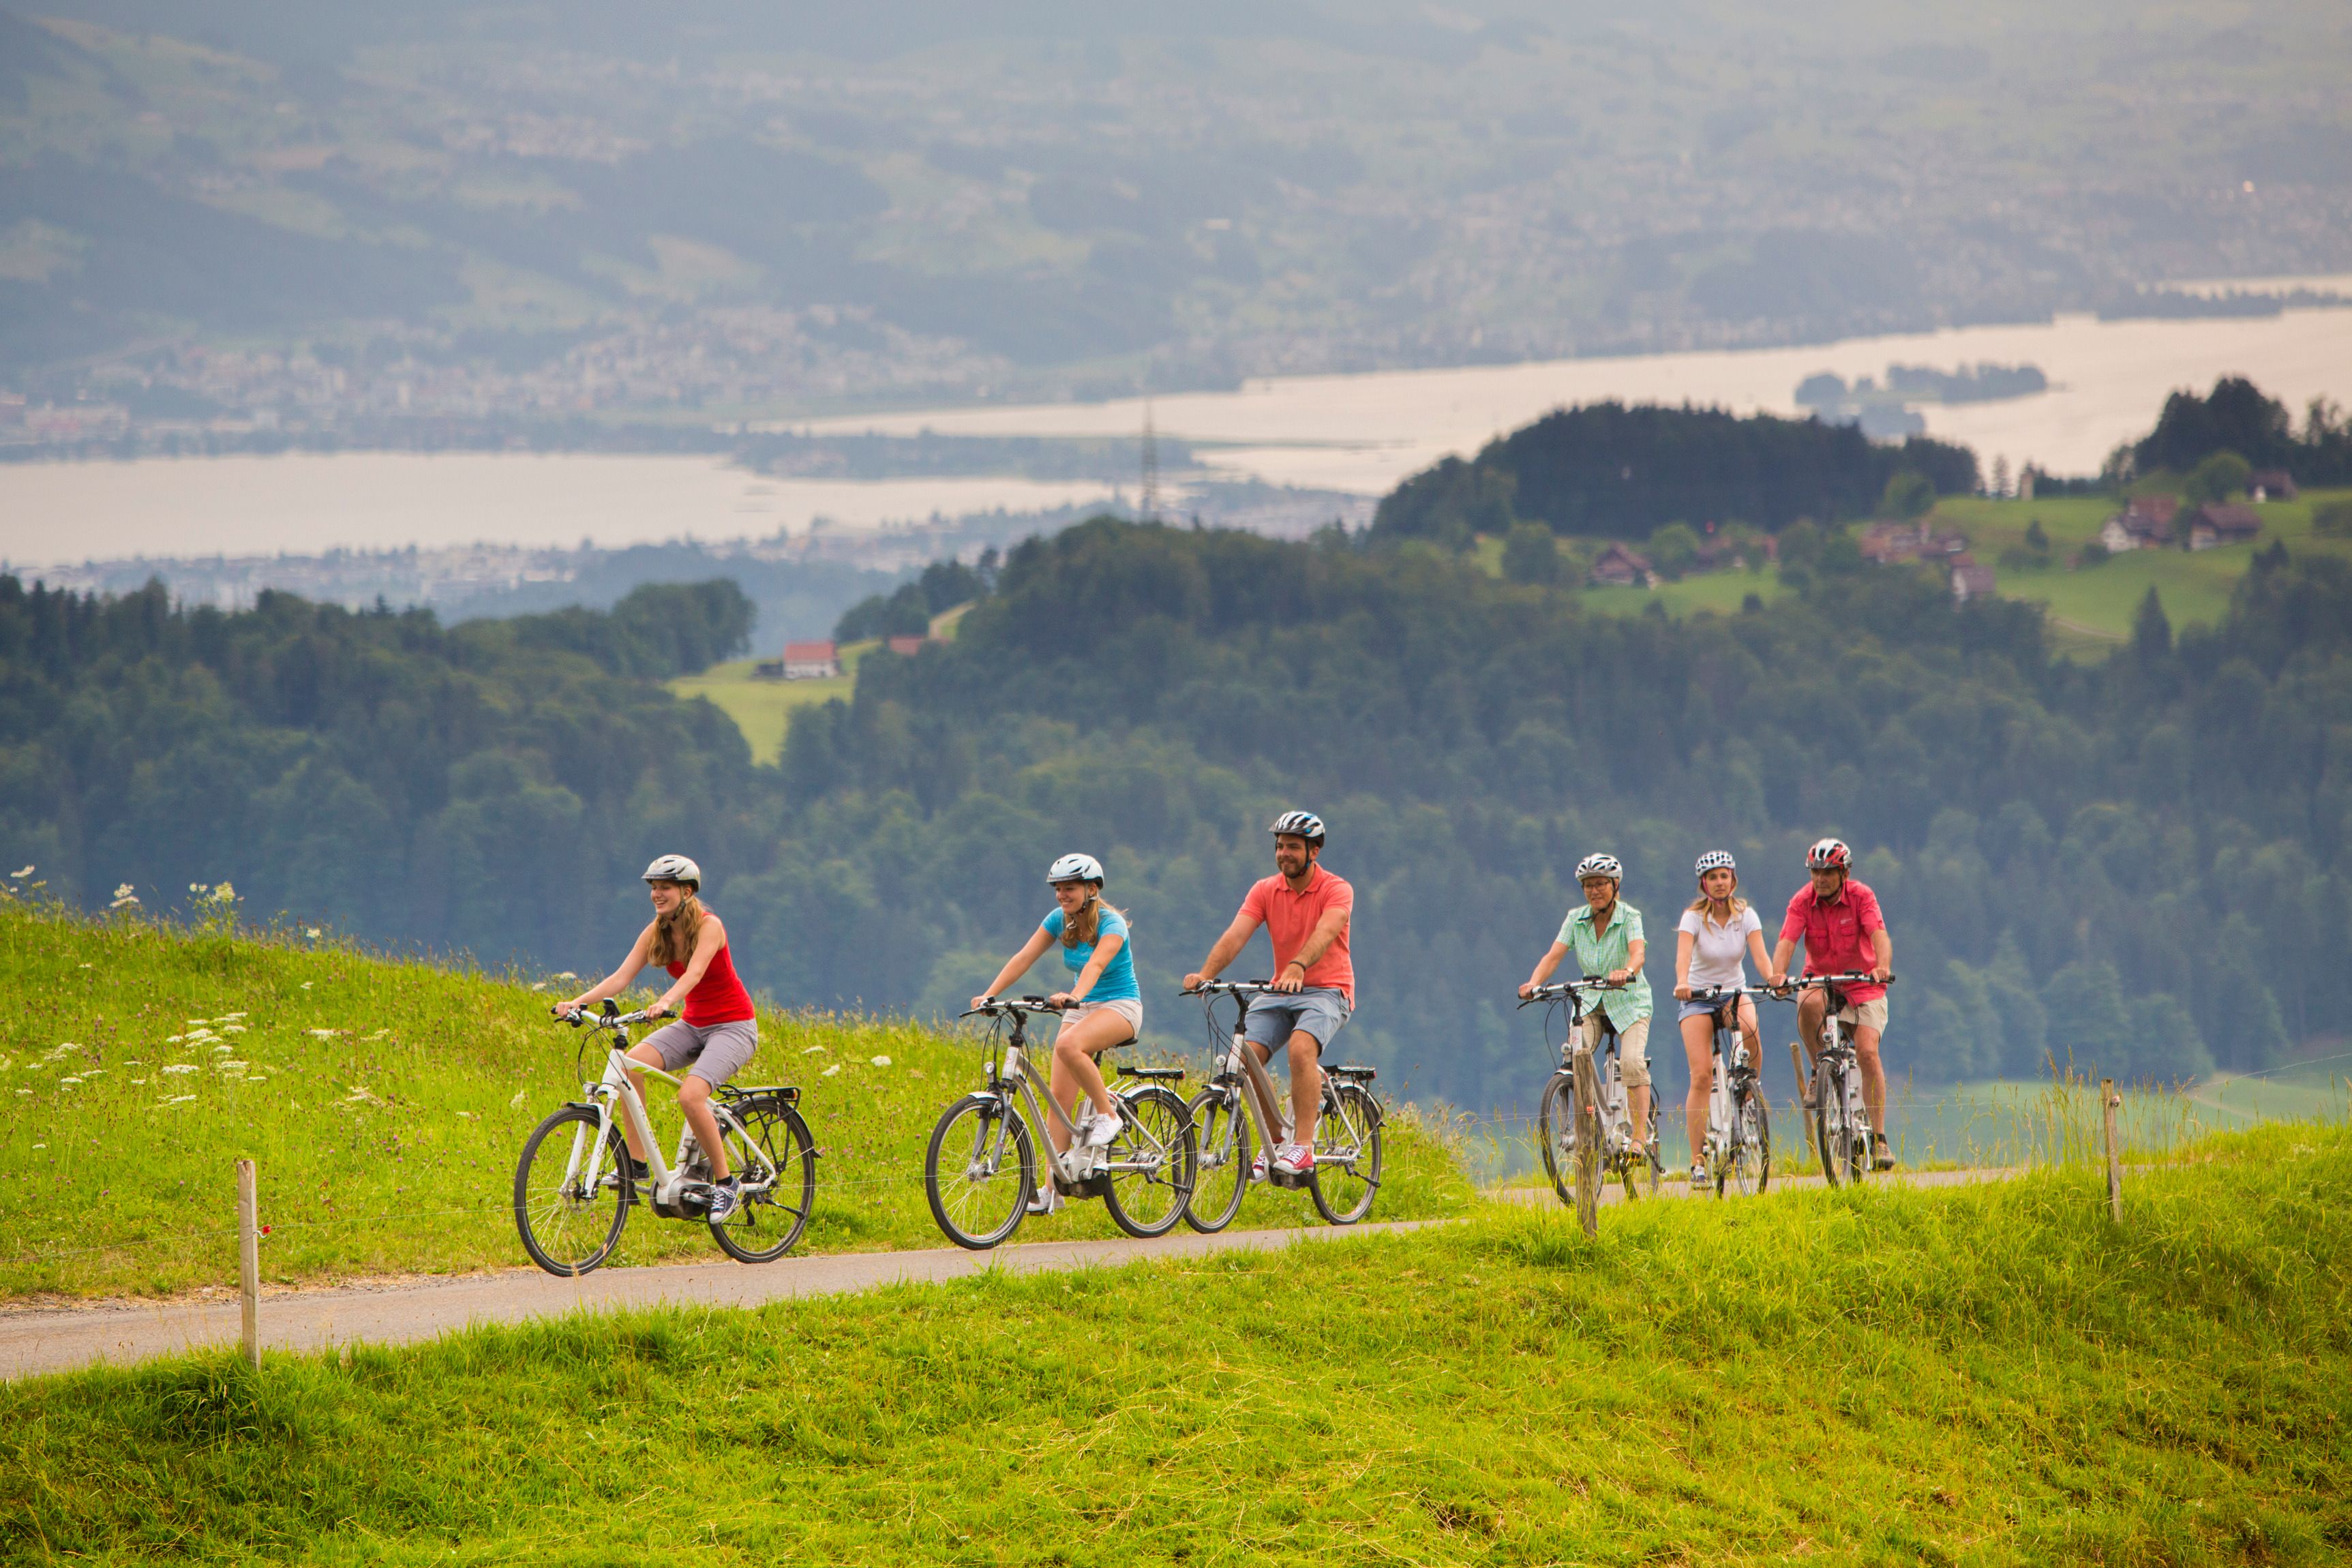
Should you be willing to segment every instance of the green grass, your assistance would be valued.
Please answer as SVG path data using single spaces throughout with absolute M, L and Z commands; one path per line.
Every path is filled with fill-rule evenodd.
M 841 676 L 828 679 L 788 681 L 759 679 L 754 673 L 758 658 L 731 662 L 668 681 L 668 689 L 682 698 L 706 697 L 734 721 L 757 763 L 773 764 L 780 760 L 792 710 L 801 706 L 837 698 L 846 700 L 853 695 L 856 664 L 878 644 L 868 640 L 840 648 Z
M 257 1160 L 265 1279 L 283 1283 L 524 1266 L 509 1208 L 513 1166 L 529 1129 L 602 1070 L 602 1060 L 574 1060 L 582 1037 L 547 1018 L 548 994 L 519 981 L 276 940 L 227 939 L 138 921 L 82 922 L 0 905 L 0 987 L 14 1002 L 0 1043 L 0 1166 L 10 1177 L 0 1215 L 0 1297 L 163 1294 L 235 1281 L 234 1160 Z M 944 1246 L 922 1195 L 921 1151 L 940 1110 L 980 1080 L 976 1043 L 908 1022 L 761 1009 L 761 1049 L 740 1081 L 798 1083 L 821 1151 L 818 1203 L 803 1250 L 846 1251 Z M 1465 1179 L 1407 1116 L 1387 1143 L 1389 1168 L 1374 1218 L 1461 1214 L 1475 1201 Z M 615 1265 L 719 1258 L 703 1226 L 658 1220 L 642 1207 L 632 1215 Z M 1082 1203 L 1022 1227 L 1024 1240 L 1117 1235 L 1102 1204 Z M 1307 1197 L 1267 1188 L 1253 1193 L 1237 1225 L 1318 1224 Z M 679 1124 L 669 1092 L 656 1085 L 655 1125 L 668 1147 Z M 1131 1059 L 1175 1059 L 1148 1042 Z
M 652 1311 L 472 1330 L 416 1348 L 268 1357 L 257 1373 L 218 1353 L 0 1387 L 0 1547 L 14 1562 L 601 1563 L 2293 1563 L 2339 1561 L 2351 1546 L 2352 1137 L 2340 1128 L 2278 1127 L 2210 1142 L 2194 1160 L 2132 1177 L 2119 1228 L 2092 1173 L 2061 1168 L 1998 1185 L 1924 1194 L 1893 1189 L 1608 1210 L 1597 1242 L 1556 1210 L 1492 1211 L 1445 1230 L 1068 1274 L 1005 1276 L 738 1310 Z

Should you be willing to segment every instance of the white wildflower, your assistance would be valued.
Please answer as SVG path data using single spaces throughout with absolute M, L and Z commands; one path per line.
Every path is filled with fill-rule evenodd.
M 189 1029 L 195 1029 L 207 1027 L 214 1020 L 203 1018 L 191 1018 L 184 1021 Z
M 37 1142 L 30 1146 L 35 1151 L 46 1149 L 47 1145 L 45 1142 Z
M 834 1076 L 842 1070 L 841 1064 L 836 1063 L 827 1067 L 820 1076 L 827 1078 Z
M 86 1079 L 104 1075 L 108 1069 L 100 1068 L 89 1068 L 82 1070 L 81 1076 Z
M 231 1052 L 236 1047 L 232 1044 L 225 1042 L 212 1046 L 215 1055 L 222 1055 Z
M 803 1048 L 802 1055 L 824 1052 L 827 1048 L 821 1045 L 813 1045 Z
M 21 880 L 31 876 L 37 868 L 33 864 L 27 864 L 26 866 L 11 874 L 11 879 Z
M 312 1037 L 323 1040 L 331 1040 L 338 1037 L 340 1031 L 329 1028 L 314 1028 L 306 1032 Z
M 144 1086 L 151 1080 L 142 1077 L 131 1079 L 131 1081 L 133 1086 Z
M 473 1112 L 467 1110 L 459 1110 L 454 1113 L 460 1119 L 474 1120 L 475 1116 Z
M 509 1102 L 509 1109 L 521 1109 L 526 1105 L 529 1092 L 527 1088 L 519 1089 L 515 1095 Z
M 222 1014 L 215 1022 L 219 1023 L 241 1020 L 249 1016 L 245 1010 Z
M 162 1070 L 164 1074 L 171 1075 L 193 1074 L 201 1071 L 201 1067 L 194 1063 L 176 1063 L 164 1066 Z
M 179 1044 L 187 1037 L 184 1035 L 174 1035 L 165 1037 L 164 1044 Z
M 13 1058 L 0 1055 L 0 1071 L 9 1070 L 13 1064 Z
M 322 935 L 321 928 L 312 926 L 304 928 L 306 937 L 310 940 L 318 941 Z
M 378 1030 L 363 1037 L 365 1042 L 373 1042 L 385 1038 L 392 1032 L 387 1028 L 379 1028 Z
M 194 1100 L 197 1097 L 193 1094 L 185 1094 L 168 1098 L 160 1101 L 158 1105 L 168 1106 L 189 1102 Z
M 246 1070 L 250 1064 L 237 1060 L 221 1060 L 214 1064 L 216 1070 L 226 1073 L 240 1073 Z
M 61 1042 L 41 1058 L 43 1063 L 55 1063 L 69 1053 L 79 1052 L 83 1047 L 78 1043 L 69 1041 Z
M 887 1055 L 877 1055 L 871 1058 L 870 1065 L 878 1068 L 887 1068 L 892 1065 L 892 1058 Z
M 233 1034 L 248 1032 L 247 1026 L 236 1024 L 228 1024 L 222 1026 L 220 1032 L 224 1034 Z
M 299 988 L 307 990 L 312 988 L 312 983 L 309 982 L 303 982 Z
M 21 1088 L 16 1090 L 16 1094 L 22 1096 L 29 1096 L 34 1092 L 33 1089 Z
M 131 885 L 127 882 L 117 886 L 109 908 L 115 910 L 141 907 L 142 903 Z
M 80 1076 L 67 1076 L 61 1078 L 58 1080 L 60 1088 L 79 1085 L 84 1081 Z
M 556 973 L 553 978 L 560 981 L 576 981 L 579 977 L 576 973 L 568 971 Z

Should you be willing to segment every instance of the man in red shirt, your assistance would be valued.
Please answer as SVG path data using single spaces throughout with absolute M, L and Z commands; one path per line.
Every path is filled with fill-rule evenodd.
M 1272 984 L 1282 995 L 1261 995 L 1253 1001 L 1244 1018 L 1244 1038 L 1260 1064 L 1286 1046 L 1291 1074 L 1293 1122 L 1290 1140 L 1271 1156 L 1271 1167 L 1286 1177 L 1306 1176 L 1314 1171 L 1313 1143 L 1323 1079 L 1318 1056 L 1353 1011 L 1354 978 L 1348 940 L 1354 895 L 1349 883 L 1318 865 L 1326 831 L 1319 816 L 1294 810 L 1273 824 L 1277 874 L 1257 882 L 1197 971 L 1183 979 L 1187 992 L 1213 978 L 1237 956 L 1261 924 L 1266 928 L 1278 970 Z
M 1811 883 L 1790 899 L 1773 957 L 1769 986 L 1783 987 L 1797 942 L 1804 942 L 1806 975 L 1867 972 L 1875 983 L 1844 986 L 1846 1006 L 1837 1016 L 1851 1029 L 1874 1138 L 1874 1166 L 1884 1171 L 1895 1163 L 1885 1132 L 1885 1080 L 1878 1046 L 1887 1019 L 1885 982 L 1892 975 L 1891 941 L 1874 891 L 1850 876 L 1851 850 L 1841 839 L 1823 838 L 1807 852 Z M 1811 1061 L 1817 1053 L 1826 1009 L 1826 992 L 1817 987 L 1805 991 L 1799 1004 L 1800 1030 Z

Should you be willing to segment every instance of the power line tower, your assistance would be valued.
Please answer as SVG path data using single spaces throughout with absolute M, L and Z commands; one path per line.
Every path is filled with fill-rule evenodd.
M 1151 403 L 1147 399 L 1141 441 L 1141 464 L 1139 521 L 1146 523 L 1157 521 L 1160 503 L 1158 454 Z

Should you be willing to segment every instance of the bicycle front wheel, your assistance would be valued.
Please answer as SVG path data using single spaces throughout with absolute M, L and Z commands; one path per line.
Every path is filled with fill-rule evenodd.
M 1314 1202 L 1327 1222 L 1335 1226 L 1355 1224 L 1369 1212 L 1380 1185 L 1382 1165 L 1381 1109 L 1377 1100 L 1359 1083 L 1348 1082 L 1335 1089 L 1335 1105 L 1318 1119 L 1314 1144 L 1315 1164 L 1310 1187 Z
M 1811 1122 L 1816 1150 L 1829 1186 L 1843 1186 L 1847 1181 L 1847 1126 L 1843 1106 L 1843 1088 L 1826 1074 L 1815 1079 Z
M 745 1263 L 765 1262 L 782 1257 L 802 1237 L 814 1206 L 816 1157 L 812 1133 L 795 1110 L 779 1100 L 755 1100 L 742 1103 L 736 1112 L 742 1131 L 726 1129 L 723 1135 L 731 1172 L 747 1186 L 730 1215 L 708 1220 L 715 1240 L 727 1254 Z
M 1115 1223 L 1129 1236 L 1146 1239 L 1168 1233 L 1184 1217 L 1194 1183 L 1196 1135 L 1187 1103 L 1171 1090 L 1155 1084 L 1122 1094 L 1122 1122 L 1107 1152 L 1108 1180 L 1105 1194 L 1106 1205 Z
M 1193 1184 L 1184 1210 L 1184 1222 L 1196 1232 L 1212 1235 L 1225 1228 L 1234 1219 L 1249 1184 L 1252 1163 L 1250 1124 L 1236 1089 L 1209 1087 L 1195 1094 L 1187 1107 L 1198 1142 Z
M 1036 1188 L 1037 1173 L 1032 1141 L 1023 1118 L 998 1095 L 975 1092 L 953 1103 L 938 1121 L 927 1149 L 925 1172 L 927 1194 L 936 1222 L 952 1243 L 969 1249 L 987 1249 L 1002 1243 L 1019 1227 Z
M 1727 1186 L 1747 1196 L 1765 1192 L 1769 1179 L 1771 1164 L 1769 1115 L 1760 1092 L 1752 1092 L 1737 1101 L 1729 1153 L 1717 1177 L 1718 1196 L 1724 1195 Z
M 600 1113 L 587 1106 L 569 1105 L 550 1115 L 529 1136 L 517 1168 L 513 1188 L 513 1213 L 524 1249 L 537 1266 L 558 1277 L 579 1277 L 604 1264 L 616 1246 L 635 1197 L 625 1159 L 625 1145 L 618 1128 L 608 1129 L 599 1142 Z

